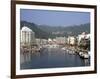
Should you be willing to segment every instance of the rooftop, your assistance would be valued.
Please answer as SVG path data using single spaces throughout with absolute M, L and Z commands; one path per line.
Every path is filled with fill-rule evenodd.
M 23 27 L 22 27 L 21 31 L 33 32 L 32 31 L 32 30 L 26 26 L 25 26 Z

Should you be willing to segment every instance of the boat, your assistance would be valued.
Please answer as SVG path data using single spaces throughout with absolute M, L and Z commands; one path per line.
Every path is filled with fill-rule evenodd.
M 65 50 L 67 49 L 64 47 L 60 49 Z
M 84 58 L 86 59 L 89 58 L 89 54 L 84 54 Z
M 68 53 L 74 55 L 75 53 L 75 51 L 73 50 L 68 50 Z
M 87 59 L 89 58 L 89 54 L 85 52 L 79 52 L 79 56 L 82 58 Z

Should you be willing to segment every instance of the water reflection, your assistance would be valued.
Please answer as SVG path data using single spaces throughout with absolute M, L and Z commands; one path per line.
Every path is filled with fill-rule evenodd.
M 84 59 L 80 58 L 80 56 L 76 54 L 75 55 L 66 53 L 66 52 L 58 48 L 54 49 L 56 48 L 51 48 L 47 49 L 48 48 L 41 50 L 43 51 L 37 52 L 33 52 L 21 53 L 20 58 L 22 59 L 20 60 L 21 66 L 20 64 L 22 70 L 23 69 L 28 69 L 43 68 L 48 68 L 63 67 L 74 67 L 85 66 L 89 66 L 90 64 L 90 60 L 88 59 Z
M 21 60 L 20 62 L 22 63 L 20 64 L 31 61 L 31 53 L 25 52 L 27 53 L 21 53 L 21 58 L 20 56 Z

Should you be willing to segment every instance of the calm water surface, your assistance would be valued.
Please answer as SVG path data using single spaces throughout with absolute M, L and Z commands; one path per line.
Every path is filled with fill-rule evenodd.
M 28 53 L 21 53 L 20 58 L 21 58 L 20 61 L 20 65 L 21 69 L 30 69 L 45 68 L 49 68 L 64 67 L 75 67 L 86 66 L 90 66 L 90 59 L 84 59 L 80 58 L 80 56 L 76 54 L 74 55 L 69 54 L 65 51 L 58 48 L 51 48 L 47 49 L 48 48 L 44 49 L 40 52 L 38 52 L 30 53 L 32 52 Z

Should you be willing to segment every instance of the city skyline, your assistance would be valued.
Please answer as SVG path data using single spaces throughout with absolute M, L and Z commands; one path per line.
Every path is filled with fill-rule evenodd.
M 61 27 L 65 26 L 80 25 L 81 24 L 90 23 L 90 13 L 88 12 L 80 12 L 66 11 L 60 11 L 46 10 L 42 10 L 28 9 L 21 9 L 20 12 L 20 20 L 23 21 L 31 22 L 39 25 L 48 25 L 53 27 L 56 26 L 63 26 Z

